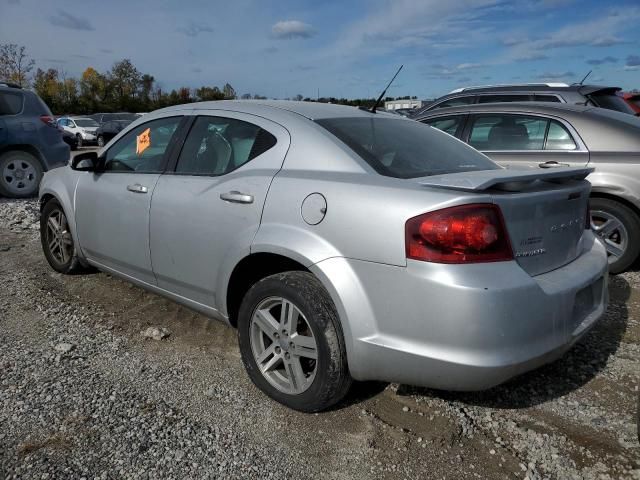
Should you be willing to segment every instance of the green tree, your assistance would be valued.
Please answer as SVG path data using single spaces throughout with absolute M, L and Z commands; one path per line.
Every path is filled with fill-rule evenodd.
M 195 90 L 195 94 L 198 101 L 208 101 L 221 100 L 225 98 L 224 92 L 223 94 L 217 86 L 211 87 L 204 86 Z
M 115 63 L 109 73 L 110 85 L 112 92 L 114 106 L 119 109 L 127 110 L 135 106 L 135 102 L 142 79 L 142 75 L 128 58 Z
M 232 86 L 228 83 L 226 83 L 223 88 L 223 92 L 225 100 L 226 99 L 235 99 L 236 97 L 236 93 Z
M 26 47 L 15 44 L 0 44 L 0 80 L 15 83 L 23 87 L 29 86 L 29 76 L 35 65 L 34 59 L 29 59 L 26 53 Z

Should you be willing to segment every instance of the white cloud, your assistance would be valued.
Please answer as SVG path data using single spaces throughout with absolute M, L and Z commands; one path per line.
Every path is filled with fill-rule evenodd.
M 285 21 L 280 21 L 272 26 L 272 34 L 275 38 L 282 39 L 309 38 L 316 33 L 315 29 L 310 25 L 298 20 L 287 20 Z

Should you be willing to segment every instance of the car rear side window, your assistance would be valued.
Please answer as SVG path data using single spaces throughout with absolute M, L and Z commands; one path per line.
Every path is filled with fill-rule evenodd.
M 534 101 L 546 102 L 557 103 L 561 103 L 561 101 L 559 97 L 555 95 L 545 95 L 535 94 L 534 98 L 536 100 Z
M 480 151 L 523 150 L 543 150 L 544 142 L 548 120 L 543 118 L 520 115 L 501 114 L 477 116 L 473 122 L 469 140 L 469 144 Z
M 547 135 L 547 139 L 545 145 L 545 150 L 574 150 L 577 148 L 576 144 L 571 135 L 564 126 L 557 122 L 552 120 L 550 123 Z
M 182 118 L 182 116 L 159 119 L 140 125 L 129 132 L 107 150 L 102 170 L 108 172 L 147 173 L 160 173 L 164 167 L 165 158 L 175 137 L 175 133 Z
M 459 115 L 455 116 L 440 117 L 431 119 L 422 120 L 422 122 L 447 133 L 453 136 L 455 136 L 461 125 L 464 118 L 464 115 Z
M 321 119 L 315 121 L 348 146 L 375 170 L 378 174 L 398 178 L 414 178 L 439 174 L 496 169 L 500 168 L 493 162 L 473 149 L 438 130 L 418 122 L 409 120 L 372 117 L 337 118 Z
M 270 133 L 258 126 L 241 120 L 221 117 L 205 116 L 199 116 L 191 128 L 179 157 L 176 168 L 176 173 L 196 175 L 222 175 L 230 172 L 240 167 L 273 147 L 276 143 L 276 138 Z
M 473 104 L 474 102 L 475 96 L 471 95 L 469 96 L 465 96 L 453 98 L 440 103 L 434 106 L 432 109 L 444 108 L 449 107 L 465 105 Z
M 4 92 L 0 92 L 0 115 L 15 115 L 19 114 L 22 110 L 23 106 L 23 95 L 16 93 Z
M 492 103 L 515 102 L 525 102 L 530 101 L 529 95 L 503 94 L 498 95 L 480 95 L 478 98 L 478 103 Z

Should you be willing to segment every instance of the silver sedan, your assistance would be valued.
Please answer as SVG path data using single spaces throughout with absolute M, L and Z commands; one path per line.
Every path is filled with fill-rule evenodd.
M 434 128 L 401 117 L 340 106 L 298 102 L 226 101 L 179 106 L 153 112 L 132 123 L 99 152 L 77 155 L 69 166 L 47 172 L 40 187 L 42 248 L 49 263 L 58 272 L 69 273 L 92 265 L 237 327 L 242 360 L 252 381 L 272 398 L 300 411 L 318 411 L 340 401 L 354 379 L 391 381 L 451 390 L 483 390 L 560 357 L 601 318 L 607 303 L 607 255 L 604 247 L 588 227 L 589 168 L 559 168 L 533 172 L 505 170 L 462 142 Z

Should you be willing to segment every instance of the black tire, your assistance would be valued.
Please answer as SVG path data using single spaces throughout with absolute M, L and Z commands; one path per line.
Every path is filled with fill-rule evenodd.
M 256 386 L 273 399 L 293 409 L 305 412 L 314 412 L 323 410 L 338 402 L 346 395 L 352 382 L 348 369 L 345 346 L 340 323 L 335 307 L 327 291 L 315 276 L 307 272 L 292 271 L 276 274 L 265 278 L 256 283 L 245 295 L 240 308 L 238 320 L 238 331 L 240 350 L 247 373 Z M 281 297 L 294 304 L 304 316 L 316 340 L 317 348 L 317 364 L 313 381 L 304 392 L 296 394 L 284 393 L 273 386 L 260 371 L 252 350 L 250 330 L 254 312 L 260 303 L 271 297 Z
M 615 274 L 623 272 L 633 264 L 640 254 L 640 219 L 636 213 L 630 208 L 622 203 L 612 199 L 595 197 L 590 199 L 590 208 L 592 212 L 592 219 L 597 216 L 597 212 L 602 212 L 613 217 L 621 223 L 628 237 L 623 253 L 618 258 L 610 256 L 609 267 L 610 273 Z
M 104 137 L 101 135 L 100 134 L 97 138 L 97 143 L 98 147 L 103 148 L 105 144 Z
M 80 134 L 76 134 L 77 144 L 77 148 L 79 149 L 83 147 L 83 140 Z
M 40 183 L 43 173 L 43 169 L 39 160 L 34 156 L 27 152 L 21 151 L 10 151 L 0 155 L 0 195 L 15 198 L 28 198 L 37 195 Z M 20 176 L 23 178 L 18 178 L 18 170 Z
M 69 238 L 71 242 L 68 255 L 65 261 L 61 261 L 55 252 L 56 248 L 52 250 L 50 246 L 52 237 L 52 232 L 48 229 L 49 218 L 56 212 L 61 212 L 66 218 L 66 214 L 57 200 L 50 200 L 45 205 L 41 213 L 40 222 L 40 235 L 43 252 L 50 266 L 59 273 L 68 274 L 72 274 L 84 271 L 84 268 L 77 254 L 77 250 L 70 231 L 67 226 L 65 238 Z

